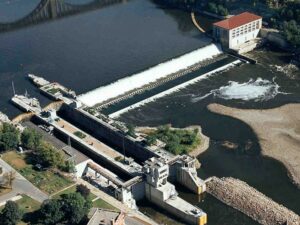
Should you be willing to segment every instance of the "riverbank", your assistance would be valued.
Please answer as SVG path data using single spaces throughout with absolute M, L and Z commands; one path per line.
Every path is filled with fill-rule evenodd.
M 262 152 L 262 154 L 276 159 L 284 164 L 288 171 L 288 175 L 296 186 L 300 189 L 300 112 L 300 104 L 288 104 L 277 108 L 264 110 L 241 109 L 233 108 L 217 104 L 209 104 L 208 109 L 212 112 L 232 117 L 241 120 L 249 125 L 257 135 Z
M 210 139 L 202 133 L 202 128 L 199 126 L 193 125 L 195 126 L 189 126 L 185 128 L 183 128 L 182 129 L 189 130 L 193 131 L 197 128 L 198 132 L 197 134 L 200 139 L 200 143 L 192 150 L 187 154 L 193 157 L 196 157 L 201 154 L 205 152 L 209 147 L 209 143 Z M 149 134 L 158 129 L 157 127 L 136 127 L 135 130 L 136 132 L 144 134 Z M 171 129 L 181 129 L 182 128 L 174 128 L 171 127 Z

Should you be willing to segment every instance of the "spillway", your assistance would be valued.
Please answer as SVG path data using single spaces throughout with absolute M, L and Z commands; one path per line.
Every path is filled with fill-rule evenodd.
M 123 94 L 144 86 L 148 84 L 156 81 L 169 75 L 188 68 L 196 64 L 205 60 L 210 59 L 222 53 L 221 47 L 213 43 L 209 45 L 168 61 L 155 66 L 148 69 L 144 71 L 125 78 L 120 79 L 115 82 L 105 86 L 103 86 L 79 96 L 79 100 L 83 102 L 86 105 L 91 107 L 95 105 L 106 101 L 110 99 L 115 98 Z

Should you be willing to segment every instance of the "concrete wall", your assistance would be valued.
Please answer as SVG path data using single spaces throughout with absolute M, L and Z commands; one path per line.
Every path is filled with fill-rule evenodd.
M 59 113 L 63 118 L 79 127 L 86 132 L 108 145 L 115 149 L 121 153 L 123 153 L 123 146 L 124 144 L 125 152 L 126 156 L 132 157 L 139 162 L 143 162 L 152 157 L 157 155 L 151 151 L 144 148 L 141 144 L 137 142 L 133 139 L 117 131 L 113 128 L 107 125 L 97 118 L 80 109 L 74 109 L 70 107 L 64 105 L 61 109 Z
M 142 200 L 145 196 L 145 182 L 143 181 L 144 182 L 140 182 L 135 184 L 131 187 L 131 191 L 133 196 L 136 201 Z
M 102 155 L 90 150 L 88 145 L 81 141 L 80 138 L 76 137 L 77 136 L 72 136 L 71 138 L 70 136 L 71 143 L 73 147 L 79 150 L 84 154 L 90 158 L 95 162 L 111 171 L 119 176 L 124 180 L 128 180 L 132 178 L 133 175 L 129 173 L 129 172 L 122 169 L 110 161 L 109 159 Z M 61 131 L 56 129 L 54 132 L 56 137 L 65 142 L 66 143 L 68 143 L 68 138 L 69 136 L 65 133 Z M 33 121 L 39 124 L 44 123 L 46 123 L 44 121 L 39 119 L 39 118 L 34 116 Z
M 229 48 L 233 48 L 246 42 L 254 39 L 258 36 L 260 28 L 261 28 L 262 24 L 262 20 L 260 19 L 244 25 L 238 28 L 230 30 L 229 35 Z M 239 34 L 241 30 L 245 30 L 246 29 L 246 32 L 245 32 L 241 35 L 233 37 L 233 32 L 237 33 L 239 29 Z M 249 28 L 248 30 L 249 25 L 250 27 L 254 26 L 255 28 L 255 29 L 248 32 Z M 257 27 L 256 23 L 259 23 L 258 27 Z M 245 26 L 245 29 L 244 28 Z
M 213 27 L 213 35 L 216 41 L 222 42 L 221 43 L 223 48 L 234 48 L 248 41 L 256 38 L 257 37 L 262 26 L 262 21 L 261 19 L 249 23 L 231 30 L 224 29 L 220 27 L 216 26 Z M 248 26 L 252 27 L 252 26 L 256 29 L 249 31 Z M 260 23 L 257 27 L 256 23 Z M 241 34 L 241 31 L 243 31 L 243 34 Z
M 75 166 L 76 170 L 76 175 L 78 178 L 82 177 L 83 173 L 85 170 L 87 166 L 87 163 L 92 162 L 93 162 L 93 161 L 89 159 L 85 161 L 80 163 Z

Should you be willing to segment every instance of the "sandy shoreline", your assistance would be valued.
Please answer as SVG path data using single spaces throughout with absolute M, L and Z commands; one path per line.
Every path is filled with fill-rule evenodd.
M 277 108 L 264 110 L 240 109 L 228 107 L 218 104 L 209 104 L 208 109 L 212 112 L 233 117 L 247 123 L 253 130 L 256 134 L 260 143 L 263 155 L 271 157 L 283 163 L 288 171 L 288 175 L 296 186 L 297 185 L 300 189 L 300 104 L 288 104 Z

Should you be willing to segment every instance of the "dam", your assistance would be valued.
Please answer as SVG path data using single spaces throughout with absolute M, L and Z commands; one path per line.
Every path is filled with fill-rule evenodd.
M 262 224 L 271 225 L 275 221 L 279 224 L 290 222 L 288 218 L 297 225 L 298 216 L 288 209 L 281 207 L 270 199 L 263 196 L 248 185 L 235 181 L 233 186 L 230 177 L 226 180 L 213 177 L 205 181 L 198 177 L 196 167 L 196 159 L 186 155 L 175 156 L 161 147 L 153 149 L 145 143 L 145 137 L 138 135 L 134 137 L 129 135 L 127 129 L 123 124 L 104 115 L 95 116 L 87 112 L 82 108 L 82 104 L 71 90 L 55 83 L 49 83 L 39 88 L 41 92 L 55 100 L 59 100 L 64 103 L 52 109 L 48 107 L 40 112 L 33 112 L 34 118 L 39 123 L 49 127 L 68 139 L 75 146 L 80 146 L 79 150 L 90 156 L 88 160 L 76 166 L 76 176 L 85 178 L 89 182 L 97 187 L 113 189 L 114 197 L 132 209 L 137 209 L 136 201 L 145 199 L 168 212 L 186 224 L 197 225 L 207 224 L 208 218 L 204 211 L 179 197 L 174 184 L 178 183 L 197 195 L 205 192 L 209 193 L 221 201 L 241 211 L 250 217 L 255 218 Z M 268 207 L 273 214 L 266 213 L 258 214 L 252 214 L 253 210 L 260 208 L 272 202 Z M 254 199 L 250 204 L 240 204 L 239 199 Z M 31 77 L 34 83 L 39 83 L 37 77 Z M 58 88 L 55 92 L 51 89 L 52 85 Z M 231 196 L 237 196 L 237 200 L 233 200 Z M 263 221 L 258 220 L 263 216 Z M 264 201 L 260 201 L 263 197 Z
M 122 124 L 107 118 L 105 121 L 90 114 L 80 108 L 81 105 L 75 96 L 70 94 L 72 91 L 56 83 L 48 83 L 40 88 L 42 93 L 55 100 L 64 101 L 60 107 L 52 109 L 48 108 L 40 113 L 35 113 L 32 119 L 35 123 L 44 126 L 51 127 L 58 137 L 67 140 L 74 146 L 91 159 L 77 166 L 77 177 L 83 177 L 93 184 L 98 187 L 107 188 L 108 184 L 113 191 L 114 197 L 132 209 L 136 209 L 137 207 L 135 202 L 144 198 L 164 209 L 186 223 L 193 225 L 203 225 L 207 223 L 207 214 L 199 208 L 187 202 L 178 196 L 174 183 L 179 183 L 195 193 L 200 194 L 204 192 L 206 188 L 204 181 L 197 176 L 196 167 L 196 159 L 190 157 L 185 155 L 181 156 L 175 156 L 161 148 L 157 149 L 153 149 L 143 144 L 144 138 L 141 136 L 133 137 L 128 135 L 124 128 L 120 129 Z M 40 85 L 40 79 L 36 76 L 31 75 L 30 78 L 35 84 Z M 53 87 L 57 88 L 53 92 Z
M 221 47 L 218 45 L 212 43 L 204 47 L 183 55 L 177 58 L 172 59 L 168 61 L 157 65 L 146 70 L 116 81 L 115 82 L 88 92 L 79 96 L 79 100 L 87 106 L 91 107 L 98 104 L 104 103 L 110 100 L 125 94 L 129 92 L 142 87 L 150 83 L 156 82 L 160 79 L 167 77 L 168 75 L 176 73 L 180 71 L 189 69 L 192 66 L 198 63 L 212 58 L 222 53 Z
M 150 68 L 144 71 L 122 79 L 108 85 L 96 89 L 81 95 L 78 98 L 82 103 L 97 112 L 100 112 L 112 118 L 117 117 L 121 114 L 129 110 L 181 89 L 191 84 L 223 71 L 233 66 L 240 64 L 240 60 L 234 57 L 224 54 L 219 45 L 212 43 L 211 44 L 171 60 Z

